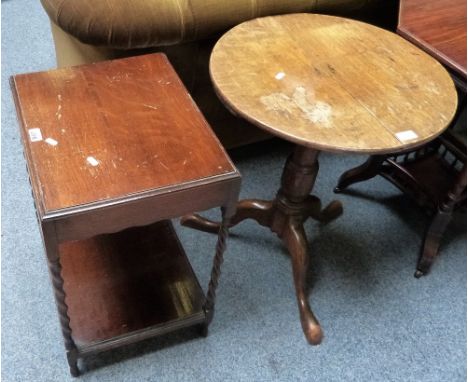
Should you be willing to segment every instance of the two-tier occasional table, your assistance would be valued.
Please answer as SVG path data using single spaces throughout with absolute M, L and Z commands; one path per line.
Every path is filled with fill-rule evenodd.
M 52 281 L 71 374 L 79 375 L 78 358 L 192 325 L 200 326 L 205 333 L 213 315 L 214 301 L 227 233 L 227 222 L 235 209 L 240 185 L 240 176 L 164 55 L 154 54 L 139 57 L 16 76 L 11 80 L 33 194 Z M 219 233 L 212 273 L 206 297 L 197 280 L 169 219 L 214 207 L 222 207 L 223 223 Z
M 449 75 L 439 63 L 397 35 L 370 25 L 351 20 L 323 15 L 297 14 L 262 18 L 247 22 L 235 27 L 222 37 L 213 50 L 210 65 L 212 79 L 219 96 L 230 110 L 254 124 L 297 145 L 293 153 L 286 162 L 279 191 L 274 201 L 246 200 L 239 202 L 237 213 L 231 221 L 233 225 L 247 218 L 252 218 L 262 225 L 268 227 L 280 237 L 290 252 L 297 298 L 303 331 L 308 341 L 313 344 L 321 343 L 322 331 L 310 308 L 306 291 L 306 273 L 308 265 L 307 241 L 303 226 L 304 221 L 310 217 L 327 222 L 341 214 L 341 204 L 334 202 L 322 211 L 318 197 L 310 195 L 319 167 L 317 158 L 321 150 L 341 153 L 371 153 L 380 154 L 397 152 L 426 143 L 441 134 L 453 118 L 457 104 L 456 90 Z M 185 219 L 185 224 L 206 231 L 217 229 L 217 225 L 198 216 Z

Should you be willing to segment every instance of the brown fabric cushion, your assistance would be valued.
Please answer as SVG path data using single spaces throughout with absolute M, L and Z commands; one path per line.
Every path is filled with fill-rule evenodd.
M 257 17 L 276 14 L 313 11 L 322 12 L 351 11 L 379 1 L 375 0 L 41 0 L 42 4 L 52 21 L 65 31 L 84 43 L 122 49 L 139 48 L 168 45 L 205 38 L 225 30 L 243 21 Z

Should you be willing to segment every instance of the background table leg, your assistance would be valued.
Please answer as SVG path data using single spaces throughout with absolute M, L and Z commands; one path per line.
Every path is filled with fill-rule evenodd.
M 271 218 L 273 203 L 269 201 L 250 199 L 241 201 L 238 203 L 236 213 L 230 220 L 229 227 L 233 227 L 246 219 L 253 219 L 263 226 L 268 226 Z M 180 223 L 184 226 L 210 233 L 217 233 L 220 228 L 220 223 L 209 220 L 197 214 L 193 214 L 182 217 Z
M 372 155 L 361 165 L 355 168 L 351 169 L 347 171 L 341 175 L 337 185 L 334 190 L 335 193 L 338 193 L 342 191 L 347 187 L 352 184 L 370 179 L 378 175 L 380 168 L 382 164 L 385 159 L 385 156 L 377 155 Z

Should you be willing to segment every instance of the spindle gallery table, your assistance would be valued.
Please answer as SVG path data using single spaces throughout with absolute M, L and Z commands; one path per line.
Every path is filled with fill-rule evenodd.
M 433 141 L 423 146 L 406 152 L 387 155 L 373 155 L 362 165 L 347 171 L 341 176 L 335 191 L 341 192 L 354 183 L 366 180 L 378 175 L 388 180 L 432 215 L 423 237 L 419 258 L 414 276 L 418 278 L 428 273 L 438 253 L 441 241 L 455 211 L 462 210 L 466 202 L 466 115 L 464 124 L 460 119 L 466 110 L 466 92 L 467 4 L 466 0 L 401 0 L 397 33 L 428 53 L 444 65 L 451 74 L 457 88 L 459 99 L 457 112 L 450 129 Z
M 342 211 L 340 203 L 334 201 L 322 211 L 320 200 L 311 194 L 319 166 L 317 157 L 320 151 L 372 154 L 394 153 L 418 146 L 435 138 L 448 126 L 455 112 L 457 101 L 456 91 L 449 75 L 438 62 L 402 38 L 385 30 L 356 21 L 323 15 L 297 14 L 262 18 L 243 23 L 226 33 L 216 45 L 211 56 L 210 69 L 214 86 L 220 98 L 232 112 L 275 135 L 298 144 L 286 163 L 281 180 L 281 186 L 274 200 L 242 200 L 230 225 L 250 218 L 269 228 L 281 238 L 291 254 L 294 281 L 303 331 L 310 344 L 319 344 L 322 338 L 322 330 L 310 308 L 306 291 L 306 275 L 308 264 L 307 241 L 303 226 L 304 221 L 310 217 L 322 222 L 327 222 L 337 217 Z M 184 224 L 201 230 L 212 231 L 218 228 L 217 224 L 196 215 L 184 219 Z
M 223 221 L 227 222 L 235 208 L 240 185 L 240 176 L 164 55 L 155 54 L 37 73 L 13 76 L 12 84 L 30 180 L 52 281 L 71 374 L 79 375 L 78 358 L 155 336 L 187 326 L 199 325 L 205 333 L 213 315 L 215 294 L 227 233 L 226 223 L 220 228 L 210 283 L 205 297 L 169 219 L 192 212 L 220 206 L 223 211 Z

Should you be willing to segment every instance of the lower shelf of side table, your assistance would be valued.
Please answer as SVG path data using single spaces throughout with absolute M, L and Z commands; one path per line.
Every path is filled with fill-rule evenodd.
M 63 243 L 60 247 L 60 254 L 66 299 L 72 332 L 72 337 L 76 344 L 80 355 L 97 352 L 135 342 L 180 328 L 205 322 L 205 314 L 202 307 L 205 297 L 170 221 L 163 221 L 148 226 L 131 228 L 121 232 L 97 236 L 86 240 Z
M 460 170 L 451 165 L 449 161 L 440 156 L 438 151 L 430 155 L 410 161 L 401 163 L 392 162 L 384 164 L 380 173 L 384 177 L 408 195 L 412 196 L 419 205 L 424 206 L 428 204 L 432 205 L 432 209 L 437 209 L 439 201 L 443 200 L 449 191 L 453 187 L 456 182 L 457 176 Z M 414 189 L 413 183 L 408 181 L 409 177 L 417 184 L 418 188 L 422 190 L 423 194 Z

